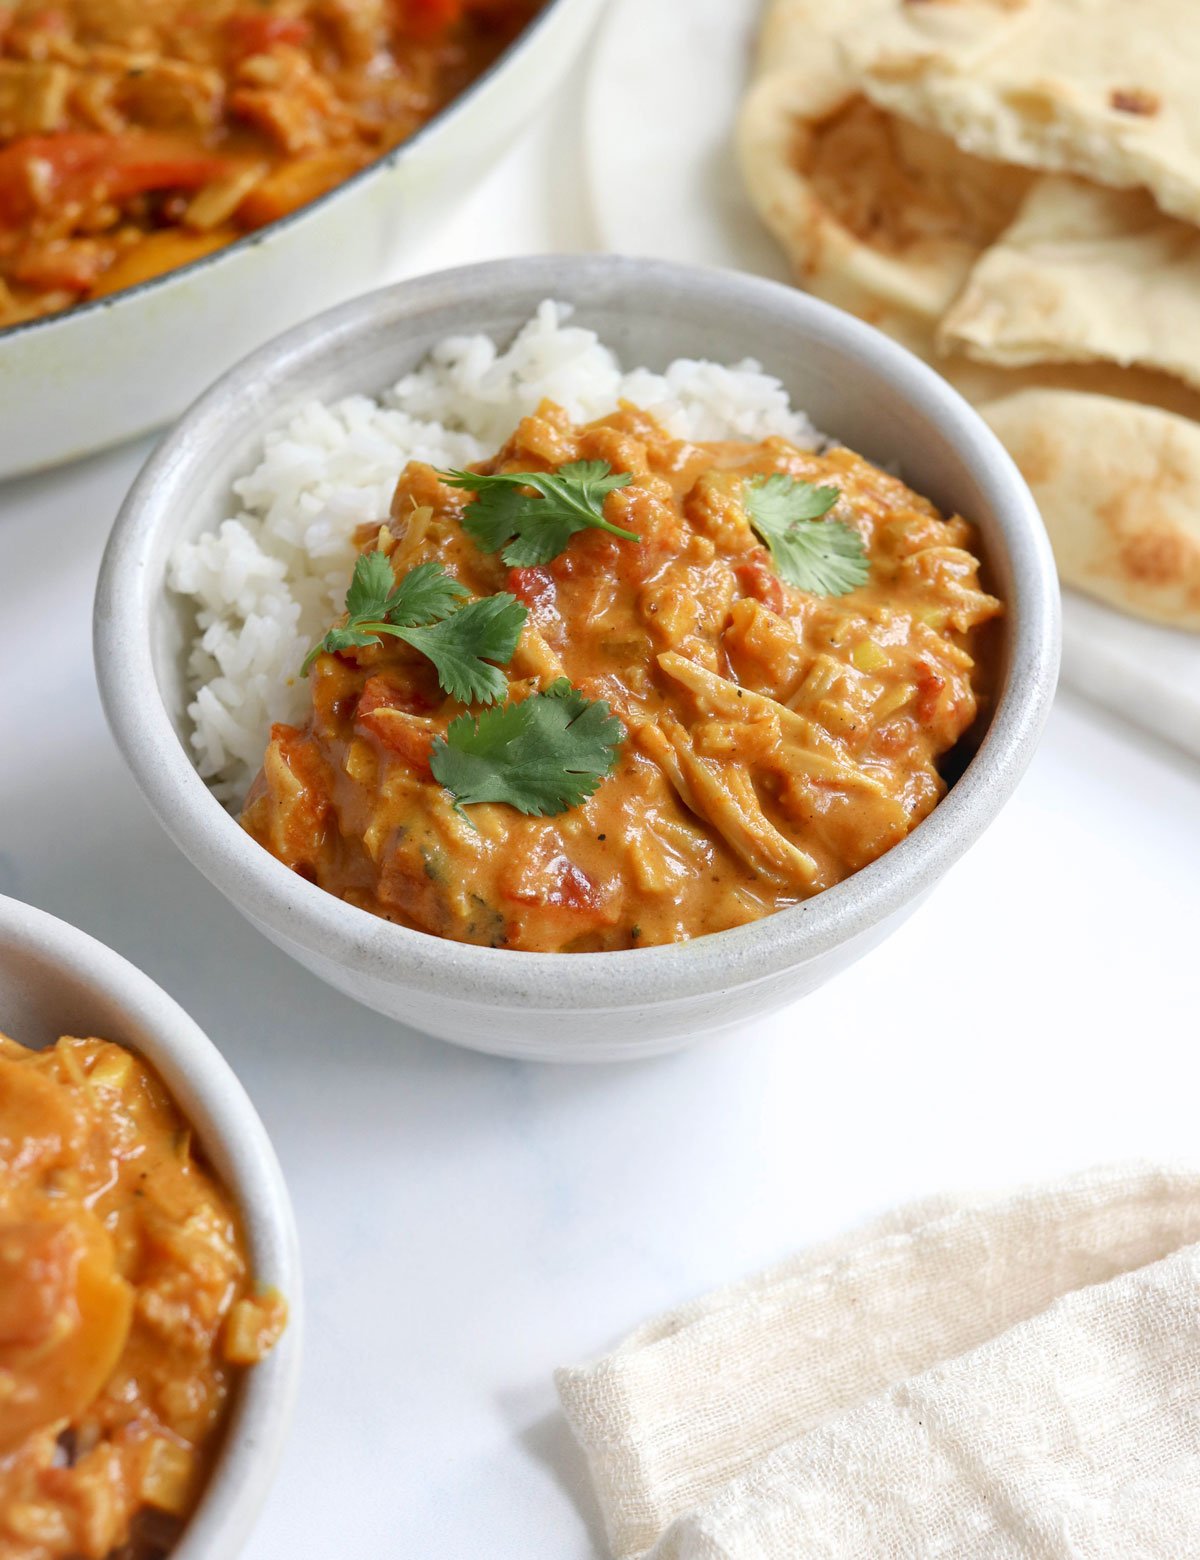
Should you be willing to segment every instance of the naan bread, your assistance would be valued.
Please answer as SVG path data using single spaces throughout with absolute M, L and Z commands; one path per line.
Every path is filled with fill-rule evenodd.
M 1103 191 L 975 158 L 946 139 L 873 107 L 848 83 L 844 65 L 826 72 L 791 63 L 843 57 L 844 33 L 892 9 L 895 0 L 776 0 L 766 14 L 760 52 L 760 75 L 746 98 L 738 131 L 743 175 L 757 210 L 789 256 L 800 286 L 883 329 L 938 368 L 969 400 L 991 399 L 1028 386 L 1077 388 L 1147 402 L 1184 415 L 1200 415 L 1196 391 L 1171 381 L 1171 372 L 1195 382 L 1189 348 L 1169 354 L 1157 328 L 1131 307 L 1128 318 L 1091 319 L 1090 301 L 1075 290 L 1068 303 L 1110 333 L 1022 350 L 1035 328 L 1035 285 L 1009 289 L 1007 240 L 1042 230 L 1064 237 L 1055 218 L 1060 191 L 1078 189 L 1078 203 L 1117 201 L 1107 232 L 1119 223 L 1121 214 L 1152 213 L 1140 241 L 1152 242 L 1154 209 L 1144 196 Z M 949 25 L 977 15 L 977 0 L 924 0 L 914 7 Z M 1030 265 L 1047 266 L 1058 250 L 1031 244 Z M 1190 229 L 1162 218 L 1164 248 Z M 1011 335 L 992 307 L 1006 299 L 1014 314 Z M 1153 291 L 1146 276 L 1136 307 L 1145 310 Z M 1118 361 L 1145 364 L 1123 381 Z M 1180 318 L 1200 308 L 1199 297 L 1187 299 Z M 1148 334 L 1164 351 L 1135 344 Z M 1045 333 L 1067 335 L 1051 317 Z M 1180 288 L 1187 287 L 1187 264 L 1181 266 Z M 1048 284 L 1036 286 L 1036 298 L 1046 296 Z
M 1162 214 L 1146 191 L 1106 189 L 1032 169 L 1074 169 L 1077 142 L 1086 171 L 1117 185 L 1148 183 L 1151 164 L 1163 175 L 1154 189 L 1182 189 L 1200 212 L 1200 157 L 1193 185 L 1161 173 L 1188 168 L 1191 129 L 1200 134 L 1200 78 L 1185 91 L 1174 59 L 1155 77 L 1150 67 L 1176 47 L 1192 51 L 1186 75 L 1200 67 L 1200 0 L 1145 0 L 1133 15 L 1125 0 L 773 0 L 765 20 L 756 79 L 739 124 L 742 166 L 753 201 L 791 259 L 800 285 L 880 327 L 929 362 L 988 415 L 1025 470 L 1043 509 L 1065 580 L 1132 614 L 1200 629 L 1200 233 Z
M 811 75 L 821 78 L 828 92 L 837 97 L 851 85 L 851 79 L 843 56 L 842 41 L 849 33 L 874 16 L 882 16 L 891 8 L 892 0 L 810 0 L 770 0 L 765 7 L 758 49 L 758 71 L 765 73 L 804 67 Z
M 1074 180 L 1049 176 L 1034 183 L 1013 226 L 979 259 L 963 292 L 942 319 L 937 339 L 941 351 L 961 351 L 974 360 L 1007 366 L 1065 362 L 1106 362 L 1162 370 L 1200 389 L 1200 230 L 1163 215 L 1147 192 L 1111 190 Z
M 965 150 L 991 160 L 1083 176 L 1113 187 L 1150 189 L 1163 211 L 1200 223 L 1200 4 L 1191 0 L 895 0 L 889 5 L 843 36 L 847 64 L 864 91 L 880 106 L 952 138 Z
M 786 250 L 801 286 L 907 339 L 916 322 L 936 323 L 959 293 L 984 249 L 1005 229 L 1019 207 L 1030 177 L 1024 170 L 997 167 L 961 153 L 949 139 L 885 114 L 837 82 L 803 66 L 766 75 L 752 92 L 741 116 L 739 148 L 746 183 L 758 212 Z
M 1130 613 L 1181 628 L 1200 632 L 1200 425 L 1154 408 L 1099 396 L 1056 390 L 1026 390 L 980 406 L 980 411 L 1015 459 L 1030 486 L 1045 519 L 1062 579 Z

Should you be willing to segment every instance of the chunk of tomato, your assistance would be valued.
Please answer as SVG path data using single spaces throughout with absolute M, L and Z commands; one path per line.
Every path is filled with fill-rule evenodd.
M 112 137 L 91 133 L 66 133 L 57 135 L 31 135 L 18 138 L 0 151 L 0 220 L 19 225 L 31 215 L 38 202 L 35 189 L 48 198 L 56 195 L 67 177 L 95 168 L 111 145 Z
M 550 614 L 557 610 L 557 585 L 554 577 L 547 569 L 539 567 L 510 568 L 506 582 L 506 589 L 514 596 L 537 614 Z
M 399 25 L 409 34 L 420 39 L 430 41 L 439 37 L 462 20 L 464 9 L 463 0 L 399 0 Z
M 277 45 L 302 47 L 312 39 L 313 31 L 311 23 L 306 18 L 269 15 L 235 15 L 229 18 L 227 25 L 231 51 L 236 60 L 268 52 Z
M 410 35 L 425 41 L 436 40 L 458 25 L 468 16 L 475 14 L 486 16 L 490 13 L 500 13 L 510 10 L 513 0 L 398 0 L 399 25 Z
M 104 199 L 118 202 L 153 190 L 195 189 L 228 173 L 234 165 L 228 160 L 164 136 L 136 133 L 115 136 L 86 132 L 70 132 L 20 137 L 0 152 L 0 221 L 18 225 L 26 221 L 40 205 Z
M 410 714 L 426 713 L 435 706 L 419 689 L 406 686 L 401 687 L 384 675 L 369 676 L 364 684 L 356 709 L 356 718 L 360 720 L 380 709 L 391 709 Z
M 938 711 L 941 696 L 946 686 L 946 679 L 923 662 L 920 668 L 921 674 L 916 685 L 918 694 L 917 713 L 921 724 L 928 725 L 932 723 Z
M 371 736 L 390 755 L 398 759 L 421 779 L 432 779 L 431 760 L 433 733 L 419 712 L 429 707 L 419 694 L 409 694 L 379 675 L 367 679 L 355 712 L 356 727 Z
M 781 615 L 785 612 L 786 600 L 781 580 L 771 567 L 769 560 L 763 549 L 756 549 L 734 567 L 734 572 L 744 594 L 757 600 L 774 612 Z
M 552 858 L 543 868 L 525 875 L 519 883 L 507 891 L 506 897 L 521 903 L 559 908 L 576 911 L 597 911 L 600 907 L 601 899 L 595 884 L 583 871 L 563 853 Z

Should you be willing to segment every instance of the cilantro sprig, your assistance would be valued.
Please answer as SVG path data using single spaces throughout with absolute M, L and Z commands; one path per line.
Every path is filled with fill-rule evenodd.
M 513 657 L 528 610 L 510 594 L 502 593 L 462 604 L 469 592 L 436 561 L 420 564 L 396 583 L 389 558 L 377 551 L 359 556 L 346 598 L 346 623 L 331 629 L 309 653 L 301 669 L 306 677 L 319 654 L 379 644 L 386 635 L 410 644 L 434 664 L 442 690 L 462 703 L 493 703 L 505 697 L 508 679 L 495 663 L 505 664 Z
M 346 598 L 346 623 L 331 629 L 308 653 L 301 668 L 301 676 L 307 676 L 320 653 L 334 653 L 351 648 L 378 644 L 381 636 L 413 625 L 433 623 L 446 617 L 469 592 L 436 562 L 424 563 L 408 573 L 397 585 L 388 557 L 375 551 L 358 556 Z
M 790 584 L 808 593 L 837 596 L 845 594 L 868 582 L 870 568 L 869 558 L 858 530 L 843 521 L 823 519 L 841 497 L 838 487 L 817 486 L 782 473 L 751 478 L 744 485 L 744 504 L 752 526 L 769 547 L 778 574 Z
M 591 701 L 562 677 L 545 690 L 518 702 L 458 717 L 434 743 L 430 760 L 433 775 L 452 795 L 456 808 L 483 802 L 506 803 L 525 815 L 544 816 L 568 810 L 590 797 L 614 766 L 624 730 L 604 700 Z
M 463 527 L 483 551 L 500 552 L 504 562 L 511 567 L 525 567 L 547 563 L 560 554 L 575 533 L 590 528 L 601 529 L 617 537 L 637 543 L 639 535 L 611 524 L 603 517 L 604 498 L 633 481 L 631 473 L 617 473 L 604 461 L 581 461 L 564 465 L 556 472 L 518 472 L 484 475 L 455 470 L 438 473 L 444 484 L 476 493 L 462 516 Z

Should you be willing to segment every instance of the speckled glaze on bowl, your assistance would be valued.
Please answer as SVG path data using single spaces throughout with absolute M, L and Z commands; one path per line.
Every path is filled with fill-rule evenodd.
M 164 424 L 245 352 L 322 309 L 351 298 L 395 273 L 413 239 L 446 214 L 534 116 L 577 58 L 604 0 L 549 0 L 545 8 L 488 70 L 410 138 L 323 197 L 221 250 L 119 293 L 61 313 L 0 330 L 0 479 L 57 465 Z
M 196 404 L 150 460 L 121 511 L 102 565 L 95 616 L 96 667 L 108 719 L 134 776 L 167 831 L 198 868 L 267 936 L 335 987 L 398 1021 L 480 1050 L 535 1059 L 604 1060 L 654 1055 L 783 1005 L 813 990 L 886 936 L 986 828 L 1008 798 L 1031 758 L 1051 703 L 1059 659 L 1059 597 L 1052 556 L 1038 512 L 1015 466 L 976 413 L 929 368 L 871 328 L 788 287 L 733 274 L 609 256 L 509 260 L 428 277 L 357 300 L 286 335 L 246 360 Z M 1007 602 L 1001 690 L 986 736 L 966 772 L 931 816 L 883 858 L 811 901 L 752 924 L 678 945 L 608 953 L 548 955 L 466 946 L 395 926 L 345 904 L 291 873 L 247 836 L 209 793 L 190 761 L 181 733 L 186 700 L 181 661 L 186 624 L 163 582 L 175 542 L 210 528 L 227 513 L 231 481 L 252 465 L 264 431 L 306 400 L 381 390 L 409 370 L 446 334 L 484 331 L 505 342 L 546 297 L 564 300 L 630 365 L 661 368 L 673 357 L 756 358 L 781 379 L 818 425 L 878 462 L 900 461 L 906 480 L 947 510 L 959 510 L 978 523 L 995 586 Z
M 216 1463 L 197 1508 L 170 1560 L 233 1560 L 242 1551 L 271 1483 L 291 1420 L 300 1363 L 302 1294 L 297 1238 L 291 1206 L 278 1162 L 257 1113 L 227 1062 L 184 1011 L 145 975 L 108 948 L 68 924 L 13 899 L 0 897 L 0 1030 L 29 1047 L 50 1044 L 61 1034 L 90 1035 L 128 1045 L 154 1066 L 193 1128 L 208 1160 L 240 1209 L 255 1277 L 280 1289 L 289 1302 L 289 1324 L 275 1350 L 242 1377 Z

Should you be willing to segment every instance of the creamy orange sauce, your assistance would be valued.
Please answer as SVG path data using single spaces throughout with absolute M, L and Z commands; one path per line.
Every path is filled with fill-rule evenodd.
M 63 1038 L 51 1049 L 35 1053 L 0 1035 L 0 1560 L 102 1560 L 119 1550 L 137 1560 L 165 1552 L 201 1491 L 238 1371 L 265 1355 L 283 1328 L 287 1309 L 277 1293 L 252 1294 L 238 1217 L 227 1196 L 194 1154 L 189 1130 L 154 1073 L 130 1052 L 102 1040 Z
M 564 676 L 590 697 L 607 700 L 627 731 L 617 767 L 588 802 L 558 816 L 531 819 L 504 805 L 473 805 L 464 819 L 430 773 L 430 745 L 462 707 L 442 696 L 430 663 L 398 642 L 318 658 L 312 677 L 312 714 L 304 729 L 277 726 L 243 816 L 246 829 L 289 867 L 350 902 L 412 928 L 467 942 L 538 951 L 595 951 L 678 941 L 754 920 L 832 886 L 900 841 L 935 805 L 947 786 L 938 764 L 970 731 L 989 683 L 981 629 L 1002 609 L 981 587 L 969 524 L 940 514 L 901 482 L 844 448 L 813 455 L 775 438 L 759 445 L 678 443 L 651 416 L 630 407 L 590 427 L 573 427 L 561 409 L 547 404 L 523 422 L 488 470 L 549 469 L 577 459 L 603 460 L 634 479 L 606 500 L 605 519 L 640 536 L 636 545 L 596 530 L 579 533 L 547 567 L 514 571 L 476 546 L 459 522 L 469 495 L 443 486 L 429 467 L 414 462 L 399 479 L 390 524 L 364 544 L 388 550 L 397 580 L 422 561 L 438 559 L 477 596 L 511 589 L 531 612 L 509 675 L 516 700 Z M 778 471 L 841 489 L 834 515 L 856 526 L 870 554 L 870 582 L 842 598 L 809 595 L 784 583 L 751 528 L 741 499 L 746 475 Z

